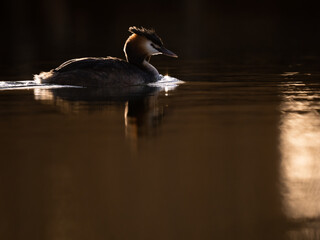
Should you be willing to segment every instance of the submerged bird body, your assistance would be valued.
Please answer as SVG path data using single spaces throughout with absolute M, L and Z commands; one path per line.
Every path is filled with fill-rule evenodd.
M 175 54 L 163 47 L 163 43 L 153 30 L 149 30 L 142 28 L 130 27 L 129 30 L 132 34 L 127 40 L 124 47 L 124 51 L 126 56 L 126 60 L 112 57 L 100 58 L 93 57 L 74 59 L 65 62 L 58 67 L 48 72 L 43 72 L 34 77 L 37 82 L 42 83 L 65 85 L 88 86 L 97 86 L 101 87 L 110 86 L 128 86 L 145 84 L 159 80 L 160 76 L 156 68 L 149 63 L 150 58 L 152 55 L 163 54 L 173 57 L 178 57 Z

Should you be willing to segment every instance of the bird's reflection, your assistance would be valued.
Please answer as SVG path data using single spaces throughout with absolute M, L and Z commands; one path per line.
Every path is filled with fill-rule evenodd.
M 127 138 L 136 139 L 140 136 L 147 135 L 151 135 L 155 132 L 163 117 L 163 106 L 160 105 L 158 99 L 159 95 L 164 91 L 165 95 L 167 95 L 168 88 L 164 88 L 147 86 L 133 86 L 135 87 L 109 89 L 99 88 L 62 88 L 44 89 L 40 88 L 34 89 L 34 95 L 35 99 L 47 104 L 54 105 L 60 109 L 63 113 L 78 113 L 85 110 L 90 112 L 102 109 L 108 111 L 111 105 L 120 108 L 124 110 L 124 118 L 125 134 Z M 174 88 L 170 88 L 172 91 Z
M 281 168 L 281 178 L 283 189 L 283 197 L 284 209 L 287 217 L 297 223 L 299 227 L 289 230 L 289 235 L 291 239 L 319 239 L 320 233 L 320 117 L 319 113 L 320 109 L 320 89 L 318 85 L 304 83 L 302 82 L 290 82 L 283 85 L 283 101 L 281 105 L 280 148 L 282 157 Z
M 139 136 L 150 134 L 154 134 L 162 119 L 164 115 L 164 107 L 159 105 L 157 100 L 157 96 L 154 95 L 147 98 L 142 98 L 133 100 L 126 102 L 124 115 L 125 121 L 126 136 L 132 138 L 136 138 Z

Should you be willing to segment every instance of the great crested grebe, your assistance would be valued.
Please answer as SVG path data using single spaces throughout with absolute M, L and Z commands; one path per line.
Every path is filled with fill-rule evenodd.
M 162 41 L 153 29 L 130 27 L 129 30 L 132 34 L 126 41 L 123 49 L 126 57 L 126 61 L 118 58 L 111 57 L 101 58 L 91 57 L 72 59 L 63 63 L 58 67 L 48 72 L 43 72 L 34 76 L 35 81 L 39 83 L 46 83 L 66 85 L 87 86 L 124 86 L 139 85 L 157 81 L 161 78 L 156 68 L 149 63 L 150 57 L 153 55 L 163 54 L 172 57 L 177 57 L 177 55 L 165 48 Z

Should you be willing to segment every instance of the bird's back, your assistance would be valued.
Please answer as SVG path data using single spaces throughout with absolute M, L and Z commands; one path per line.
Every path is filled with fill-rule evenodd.
M 58 67 L 50 71 L 35 76 L 35 78 L 42 83 L 50 83 L 67 85 L 86 86 L 115 86 L 138 85 L 149 83 L 157 80 L 157 76 L 153 76 L 150 72 L 144 70 L 133 64 L 127 62 L 121 59 L 111 57 L 103 58 L 97 58 L 91 57 L 89 58 L 73 59 L 65 62 Z

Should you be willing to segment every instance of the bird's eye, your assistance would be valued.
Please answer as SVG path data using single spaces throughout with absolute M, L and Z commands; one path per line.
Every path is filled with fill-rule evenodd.
M 155 49 L 159 51 L 159 48 L 157 47 L 152 43 L 151 42 L 151 46 Z

